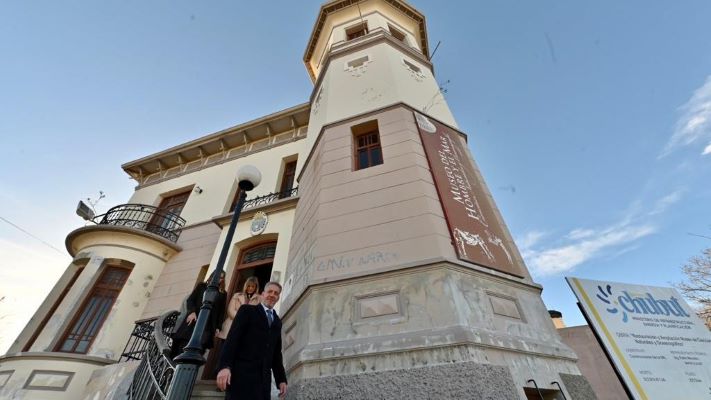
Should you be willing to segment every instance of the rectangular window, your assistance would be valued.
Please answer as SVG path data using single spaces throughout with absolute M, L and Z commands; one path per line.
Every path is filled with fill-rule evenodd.
M 355 126 L 351 128 L 354 136 L 355 169 L 358 170 L 382 164 L 383 160 L 378 128 L 377 121 L 374 120 Z
M 114 303 L 130 274 L 130 270 L 124 267 L 112 266 L 107 266 L 104 270 L 62 337 L 54 351 L 86 354 L 93 341 L 100 330 Z
M 369 32 L 368 31 L 367 24 L 364 22 L 359 24 L 352 27 L 346 29 L 346 40 L 349 41 L 365 35 Z
M 393 25 L 388 24 L 388 27 L 390 32 L 393 37 L 400 41 L 404 43 L 406 38 L 406 35 L 402 32 L 392 26 Z
M 292 161 L 288 162 L 284 165 L 284 172 L 282 178 L 280 189 L 280 193 L 279 198 L 290 197 L 290 192 L 294 186 L 297 160 Z
M 186 203 L 188 198 L 190 194 L 190 190 L 186 192 L 180 193 L 175 195 L 163 198 L 158 208 L 165 211 L 179 216 Z
M 172 196 L 164 197 L 161 202 L 153 217 L 152 217 L 146 230 L 162 235 L 165 231 L 174 229 L 178 221 L 177 217 L 179 217 L 190 195 L 191 191 L 187 191 Z

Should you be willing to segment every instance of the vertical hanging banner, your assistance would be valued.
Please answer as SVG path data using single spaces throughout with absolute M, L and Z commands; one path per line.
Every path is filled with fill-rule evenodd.
M 711 399 L 711 333 L 703 322 L 683 300 L 675 289 L 566 277 L 567 281 L 576 296 L 583 311 L 630 394 L 636 400 L 674 400 Z
M 430 119 L 419 113 L 414 112 L 420 136 L 439 196 L 457 255 L 459 259 L 520 277 L 524 276 L 521 268 L 513 258 L 513 253 L 504 239 L 503 229 L 495 216 L 492 201 L 487 195 L 473 168 L 459 133 L 438 121 Z

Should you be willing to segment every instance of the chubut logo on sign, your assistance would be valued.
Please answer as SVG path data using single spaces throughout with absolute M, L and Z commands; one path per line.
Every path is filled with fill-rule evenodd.
M 622 321 L 626 323 L 628 320 L 628 314 L 662 315 L 666 316 L 687 317 L 691 316 L 685 311 L 676 298 L 672 296 L 668 299 L 657 299 L 650 293 L 639 294 L 633 295 L 626 291 L 622 291 L 622 295 L 615 297 L 611 285 L 602 286 L 598 285 L 598 292 L 596 296 L 599 300 L 607 304 L 606 311 L 612 314 L 622 313 Z

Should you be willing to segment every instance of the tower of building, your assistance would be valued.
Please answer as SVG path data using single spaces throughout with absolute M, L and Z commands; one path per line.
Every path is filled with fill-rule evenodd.
M 527 398 L 536 382 L 548 396 L 557 392 L 556 382 L 572 394 L 581 378 L 573 352 L 559 340 L 541 298 L 541 287 L 533 282 L 480 174 L 467 149 L 465 134 L 460 132 L 438 86 L 430 60 L 424 15 L 402 0 L 343 1 L 335 0 L 322 5 L 303 59 L 314 82 L 306 153 L 300 169 L 300 194 L 290 248 L 284 296 L 285 358 L 296 398 L 356 398 L 365 392 L 368 398 L 424 398 L 441 389 L 444 398 Z

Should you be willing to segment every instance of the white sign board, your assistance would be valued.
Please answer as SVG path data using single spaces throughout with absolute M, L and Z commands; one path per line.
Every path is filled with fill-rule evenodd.
M 570 278 L 566 279 L 577 297 L 593 328 L 613 361 L 617 370 L 636 400 L 692 400 L 711 399 L 711 333 L 675 289 Z

